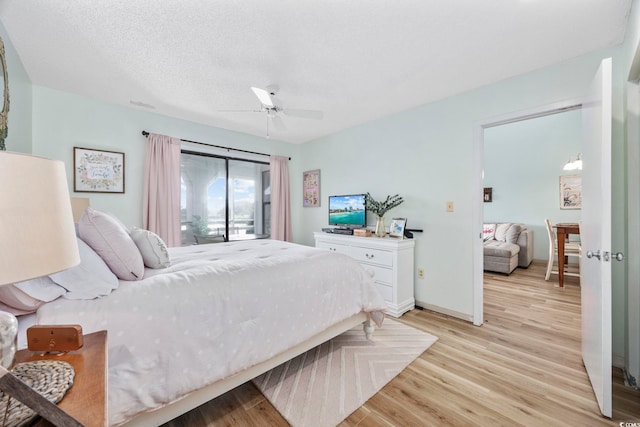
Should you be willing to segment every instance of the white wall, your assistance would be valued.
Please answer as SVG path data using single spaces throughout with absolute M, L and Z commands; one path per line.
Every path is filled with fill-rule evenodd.
M 33 154 L 63 160 L 66 165 L 71 195 L 90 198 L 92 207 L 111 212 L 121 219 L 128 226 L 142 226 L 143 173 L 146 138 L 141 134 L 142 130 L 163 134 L 185 139 L 265 153 L 292 156 L 292 163 L 299 161 L 298 146 L 290 144 L 233 132 L 176 119 L 145 111 L 96 101 L 92 99 L 39 86 L 33 86 Z M 125 152 L 125 194 L 85 193 L 73 193 L 73 146 Z M 190 145 L 190 149 L 205 149 L 199 146 Z M 269 160 L 266 156 L 260 160 Z
M 581 149 L 582 124 L 581 110 L 566 112 L 485 129 L 484 134 L 484 186 L 493 188 L 493 202 L 484 204 L 484 221 L 489 223 L 504 222 L 521 222 L 534 231 L 534 259 L 547 260 L 548 254 L 549 242 L 544 220 L 548 217 L 553 223 L 562 222 L 579 222 L 581 211 L 560 209 L 559 176 L 577 173 L 564 171 L 563 167 L 570 157 L 574 159 Z

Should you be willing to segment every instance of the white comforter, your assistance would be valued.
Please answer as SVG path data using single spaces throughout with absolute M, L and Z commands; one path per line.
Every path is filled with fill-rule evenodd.
M 41 307 L 38 312 L 38 324 L 81 324 L 85 333 L 107 329 L 109 350 L 109 421 L 111 425 L 121 424 L 141 412 L 163 406 L 190 392 L 268 359 L 338 322 L 362 311 L 375 312 L 379 322 L 386 306 L 371 277 L 354 261 L 348 257 L 323 250 L 278 241 L 259 240 L 253 241 L 213 244 L 171 249 L 172 266 L 161 270 L 146 270 L 144 280 L 136 282 L 121 281 L 120 286 L 107 297 L 91 300 L 56 300 Z

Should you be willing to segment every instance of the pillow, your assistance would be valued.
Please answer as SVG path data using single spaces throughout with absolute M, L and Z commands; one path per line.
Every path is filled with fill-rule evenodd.
M 49 302 L 54 300 L 61 296 L 66 292 L 65 289 L 59 286 L 48 276 L 41 277 L 17 283 L 14 285 L 19 289 L 31 297 L 45 302 Z
M 142 256 L 145 266 L 154 269 L 165 268 L 170 266 L 170 258 L 167 247 L 163 240 L 156 234 L 151 231 L 135 228 L 131 231 L 130 235 L 140 252 Z
M 144 265 L 141 254 L 125 228 L 109 214 L 87 207 L 79 223 L 79 236 L 86 243 L 101 257 L 111 270 L 119 279 L 133 281 L 143 279 Z
M 506 237 L 507 231 L 511 225 L 511 223 L 501 223 L 496 225 L 495 238 L 496 240 L 505 242 L 506 241 Z
M 78 247 L 81 261 L 79 265 L 63 271 L 48 276 L 56 283 L 67 290 L 63 297 L 67 299 L 92 299 L 110 294 L 112 290 L 117 288 L 119 283 L 117 278 L 98 254 L 81 239 L 77 239 Z
M 13 284 L 0 287 L 0 309 L 7 311 L 15 315 L 21 315 L 35 312 L 45 302 L 41 300 L 32 297 Z
M 494 238 L 496 229 L 496 224 L 484 224 L 483 227 L 483 241 L 486 241 L 491 240 Z
M 506 236 L 506 242 L 516 244 L 519 237 L 523 229 L 523 228 L 521 224 L 512 224 L 507 231 Z

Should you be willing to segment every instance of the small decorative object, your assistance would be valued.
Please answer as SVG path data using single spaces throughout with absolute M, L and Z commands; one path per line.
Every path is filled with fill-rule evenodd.
M 371 235 L 371 230 L 364 228 L 360 228 L 362 229 L 354 229 L 354 231 L 353 232 L 355 236 L 366 237 L 370 237 Z
M 581 179 L 581 175 L 562 175 L 560 178 L 560 209 L 581 209 L 581 205 L 582 201 L 581 196 L 582 189 Z
M 320 169 L 315 170 L 303 172 L 303 207 L 320 207 Z
M 0 78 L 2 78 L 2 82 L 0 82 L 0 88 L 3 92 L 0 95 L 0 102 L 2 102 L 2 108 L 0 111 L 0 150 L 6 150 L 5 143 L 8 133 L 8 115 L 10 102 L 9 99 L 9 89 L 7 69 L 4 44 L 0 37 L 0 67 L 2 68 L 0 71 Z
M 393 196 L 389 196 L 383 201 L 377 201 L 373 199 L 371 195 L 368 192 L 365 196 L 366 210 L 373 212 L 376 216 L 376 224 L 375 235 L 378 237 L 385 237 L 386 233 L 384 222 L 384 215 L 391 209 L 403 203 L 403 198 L 397 194 Z
M 484 202 L 487 203 L 491 203 L 492 201 L 492 188 L 490 187 L 486 187 L 488 188 L 484 188 Z
M 124 168 L 124 153 L 100 150 L 89 149 L 74 147 L 74 192 L 81 192 L 120 193 L 125 193 Z
M 406 223 L 406 218 L 393 218 L 390 225 L 389 233 L 390 237 L 398 238 L 402 239 L 404 238 L 404 234 Z

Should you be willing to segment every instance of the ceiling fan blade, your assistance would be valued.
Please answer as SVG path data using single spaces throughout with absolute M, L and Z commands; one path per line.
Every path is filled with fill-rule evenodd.
M 218 113 L 261 113 L 261 111 L 259 110 L 218 110 Z
M 323 112 L 315 110 L 291 109 L 283 109 L 282 112 L 286 115 L 296 117 L 319 120 L 323 118 Z
M 285 131 L 286 127 L 283 122 L 281 117 L 277 115 L 270 115 L 269 117 L 275 129 L 281 131 Z
M 268 107 L 273 107 L 275 106 L 273 102 L 269 93 L 265 90 L 260 88 L 252 87 L 251 88 L 254 93 L 261 103 L 262 104 Z

